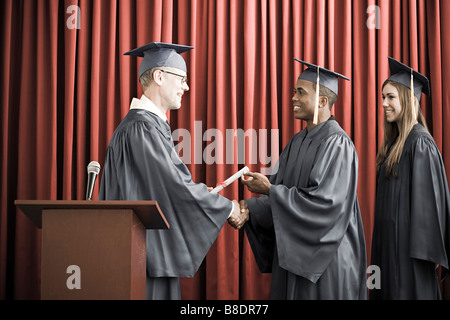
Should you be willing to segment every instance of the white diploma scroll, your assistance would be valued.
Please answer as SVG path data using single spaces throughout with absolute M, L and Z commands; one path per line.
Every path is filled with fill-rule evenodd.
M 249 171 L 249 168 L 246 166 L 240 170 L 223 182 L 218 184 L 217 187 L 212 190 L 211 193 L 217 193 L 219 192 L 233 182 L 238 179 L 246 173 L 250 172 Z

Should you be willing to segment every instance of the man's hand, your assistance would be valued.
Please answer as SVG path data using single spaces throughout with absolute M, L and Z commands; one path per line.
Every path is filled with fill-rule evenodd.
M 247 212 L 249 216 L 249 214 L 248 205 L 246 201 L 244 200 L 240 200 L 239 204 L 241 212 L 242 213 L 243 213 Z
M 236 229 L 240 229 L 245 223 L 249 218 L 249 211 L 246 202 L 243 200 L 241 200 L 241 204 L 239 203 L 235 200 L 233 200 L 234 205 L 234 209 L 232 214 L 231 215 L 228 219 L 229 224 L 232 226 Z M 243 202 L 245 202 L 245 208 L 243 203 Z
M 255 193 L 260 194 L 269 195 L 271 185 L 268 178 L 260 173 L 248 172 L 241 177 L 241 182 L 245 185 L 246 185 L 249 191 Z M 244 176 L 248 176 L 251 178 L 246 179 L 245 180 Z

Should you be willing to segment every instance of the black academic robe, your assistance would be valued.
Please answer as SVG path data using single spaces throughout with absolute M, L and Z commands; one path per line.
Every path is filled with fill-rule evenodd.
M 193 277 L 226 221 L 232 209 L 232 202 L 219 194 L 210 193 L 205 184 L 193 182 L 190 172 L 175 151 L 169 124 L 151 112 L 140 109 L 131 109 L 114 132 L 107 150 L 101 180 L 99 200 L 156 200 L 170 225 L 169 230 L 147 230 L 147 277 Z
M 449 234 L 450 196 L 443 162 L 439 151 L 432 137 L 421 124 L 416 124 L 411 131 L 405 143 L 400 161 L 397 167 L 398 178 L 386 177 L 386 161 L 382 165 L 378 176 L 376 196 L 375 215 L 371 254 L 371 264 L 380 267 L 380 289 L 372 289 L 369 294 L 371 299 L 441 299 L 438 278 L 435 268 L 437 263 L 442 266 L 442 278 L 447 275 L 449 265 L 448 260 L 448 255 L 450 247 Z
M 250 212 L 250 219 L 245 228 L 248 239 L 261 272 L 272 272 L 271 299 L 367 299 L 366 280 L 366 253 L 364 233 L 357 195 L 358 162 L 354 144 L 333 118 L 315 127 L 309 134 L 306 128 L 295 135 L 281 153 L 278 163 L 278 172 L 270 177 L 271 184 L 270 195 L 247 200 Z

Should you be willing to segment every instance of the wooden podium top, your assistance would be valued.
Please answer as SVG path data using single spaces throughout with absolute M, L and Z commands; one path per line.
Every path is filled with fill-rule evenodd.
M 91 200 L 16 200 L 15 204 L 38 228 L 42 228 L 42 210 L 59 210 L 63 209 L 84 210 L 117 210 L 130 209 L 134 211 L 145 227 L 147 229 L 168 229 L 170 228 L 169 224 L 160 209 L 158 205 L 157 201 L 113 201 Z

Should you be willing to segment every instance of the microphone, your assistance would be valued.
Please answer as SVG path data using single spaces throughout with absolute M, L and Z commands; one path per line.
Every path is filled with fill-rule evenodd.
M 86 193 L 86 200 L 91 200 L 92 195 L 96 178 L 100 171 L 100 165 L 99 163 L 95 161 L 91 161 L 87 167 L 88 177 Z

